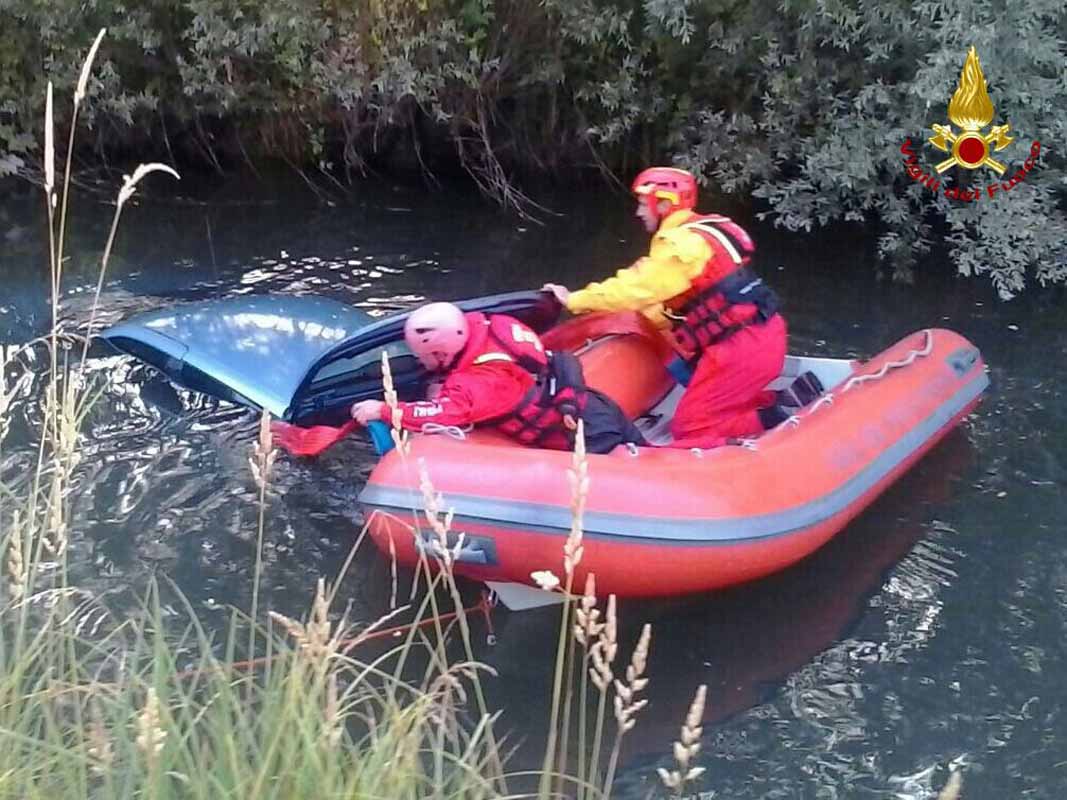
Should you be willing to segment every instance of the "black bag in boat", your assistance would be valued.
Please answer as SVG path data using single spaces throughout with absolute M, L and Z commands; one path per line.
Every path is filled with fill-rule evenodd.
M 564 405 L 559 406 L 561 411 L 581 418 L 584 424 L 584 435 L 587 453 L 608 453 L 620 444 L 631 443 L 640 446 L 648 445 L 645 439 L 614 400 L 602 392 L 586 385 L 581 364 L 573 354 L 565 352 L 552 352 L 549 359 L 549 389 L 554 395 L 568 388 L 572 389 L 576 398 L 575 404 L 569 408 Z

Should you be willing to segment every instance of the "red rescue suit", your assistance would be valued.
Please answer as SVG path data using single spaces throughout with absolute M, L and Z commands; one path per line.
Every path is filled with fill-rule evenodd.
M 787 326 L 778 309 L 777 297 L 747 268 L 754 246 L 745 231 L 724 216 L 693 214 L 678 226 L 702 236 L 713 252 L 689 291 L 666 302 L 666 315 L 672 319 L 672 334 L 677 348 L 695 367 L 672 421 L 673 447 L 715 447 L 732 438 L 758 435 L 765 429 L 758 412 L 774 404 L 775 394 L 764 388 L 780 374 L 787 351 Z
M 400 403 L 402 427 L 419 432 L 426 423 L 460 426 L 488 423 L 526 445 L 567 450 L 573 447 L 573 434 L 563 426 L 564 413 L 578 419 L 587 402 L 587 393 L 581 385 L 580 366 L 576 379 L 568 385 L 558 384 L 543 346 L 537 334 L 518 320 L 506 315 L 487 316 L 479 312 L 465 314 L 470 330 L 470 339 L 443 383 L 438 396 L 432 401 Z M 391 422 L 391 411 L 386 405 L 382 412 L 382 421 Z

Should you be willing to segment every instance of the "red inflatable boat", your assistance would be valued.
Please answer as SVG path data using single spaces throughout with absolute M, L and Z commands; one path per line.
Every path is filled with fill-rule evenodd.
M 782 377 L 769 388 L 782 388 L 803 372 L 812 371 L 827 390 L 789 420 L 754 440 L 710 450 L 620 447 L 608 455 L 588 455 L 590 486 L 584 517 L 584 553 L 574 586 L 583 587 L 586 572 L 595 572 L 598 595 L 659 596 L 704 592 L 756 579 L 782 569 L 812 553 L 844 527 L 976 406 L 989 381 L 979 351 L 959 334 L 933 328 L 912 334 L 868 361 L 788 356 Z M 433 484 L 454 512 L 453 531 L 466 534 L 456 565 L 457 573 L 488 583 L 510 608 L 541 604 L 551 596 L 532 587 L 531 572 L 547 569 L 562 577 L 562 549 L 571 524 L 569 484 L 570 453 L 524 448 L 493 432 L 476 430 L 459 439 L 443 434 L 413 436 L 408 458 L 390 450 L 374 469 L 360 498 L 377 546 L 410 567 L 418 561 L 420 548 L 436 548 L 423 520 L 417 461 L 424 458 Z M 668 422 L 682 391 L 664 367 L 663 343 L 641 334 L 589 336 L 588 323 L 580 317 L 548 334 L 549 347 L 573 349 L 582 360 L 588 382 L 611 395 L 634 417 L 650 443 L 669 443 Z M 410 527 L 418 517 L 423 532 L 413 537 Z

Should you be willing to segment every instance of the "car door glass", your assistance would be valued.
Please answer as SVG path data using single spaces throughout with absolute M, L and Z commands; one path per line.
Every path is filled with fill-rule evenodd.
M 312 380 L 310 388 L 312 393 L 328 388 L 342 388 L 362 391 L 370 385 L 381 385 L 383 376 L 380 349 L 348 358 L 338 359 L 323 366 Z M 390 354 L 389 364 L 395 383 L 407 382 L 416 378 L 422 371 L 422 367 L 414 356 L 409 353 Z

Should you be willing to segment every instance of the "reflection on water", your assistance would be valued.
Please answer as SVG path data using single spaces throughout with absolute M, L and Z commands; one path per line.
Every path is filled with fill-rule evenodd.
M 1001 305 L 980 285 L 920 271 L 917 289 L 872 282 L 862 239 L 800 244 L 762 230 L 759 268 L 785 297 L 793 349 L 816 354 L 868 357 L 915 329 L 935 325 L 959 330 L 983 349 L 993 386 L 979 411 L 826 548 L 793 569 L 759 583 L 711 596 L 621 604 L 621 656 L 626 659 L 644 621 L 654 624 L 647 707 L 626 743 L 619 793 L 628 797 L 660 796 L 654 767 L 670 765 L 670 747 L 697 684 L 708 685 L 700 789 L 728 798 L 933 798 L 951 763 L 967 764 L 967 799 L 1065 795 L 1063 754 L 1067 562 L 1062 553 L 1065 417 L 1061 386 L 1067 334 L 1055 303 L 1042 298 Z M 181 301 L 278 293 L 329 297 L 378 316 L 431 297 L 444 299 L 533 287 L 551 278 L 573 284 L 610 273 L 638 253 L 644 241 L 625 206 L 606 196 L 538 226 L 520 223 L 463 195 L 420 196 L 407 190 L 378 189 L 347 207 L 319 208 L 288 197 L 285 202 L 208 202 L 177 198 L 129 208 L 98 326 Z M 141 364 L 100 350 L 88 370 L 104 391 L 84 424 L 83 459 L 71 491 L 74 575 L 93 591 L 136 596 L 151 574 L 168 574 L 209 621 L 226 602 L 248 607 L 258 513 L 247 458 L 259 421 L 244 410 L 175 387 Z M 375 457 L 368 441 L 353 436 L 316 460 L 280 458 L 269 503 L 263 602 L 289 615 L 302 613 L 317 575 L 336 573 L 361 524 L 355 500 Z M 519 741 L 518 765 L 535 764 L 546 708 L 556 620 L 554 612 L 498 613 L 499 645 L 480 654 L 500 672 L 489 688 Z M 40 243 L 24 236 L 3 257 L 11 295 L 0 300 L 0 341 L 19 344 L 42 332 L 47 315 L 39 269 Z M 43 351 L 30 348 L 7 368 L 15 387 L 12 427 L 0 453 L 0 478 L 17 484 L 36 456 L 27 445 L 40 414 Z M 78 207 L 70 290 L 62 312 L 69 329 L 85 327 L 91 295 L 91 258 L 108 208 Z M 368 548 L 342 586 L 356 616 L 377 614 L 388 602 L 388 566 Z M 34 230 L 34 212 L 18 207 L 8 219 Z M 249 311 L 248 324 L 273 324 Z

